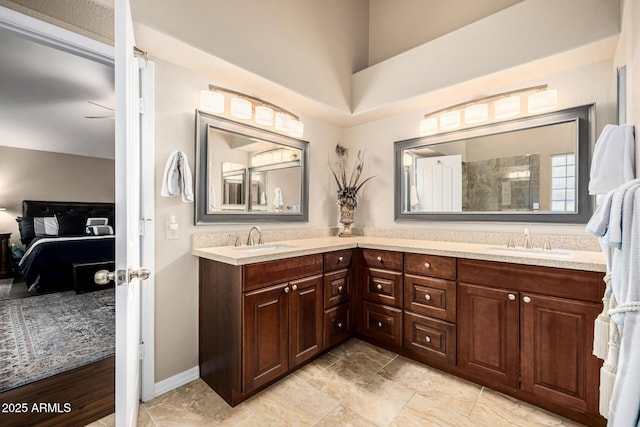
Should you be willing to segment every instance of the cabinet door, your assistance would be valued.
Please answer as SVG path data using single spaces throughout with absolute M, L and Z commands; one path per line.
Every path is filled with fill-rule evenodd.
M 521 293 L 522 389 L 566 407 L 581 412 L 598 413 L 598 394 L 599 364 L 597 359 L 592 355 L 593 329 L 594 320 L 602 308 L 597 304 L 525 293 Z
M 403 288 L 402 274 L 399 272 L 369 268 L 363 270 L 364 275 L 362 285 L 362 297 L 369 301 L 395 307 L 401 308 L 403 303 Z
M 323 281 L 321 275 L 314 276 L 290 282 L 290 331 L 289 335 L 290 355 L 290 367 L 294 367 L 310 358 L 322 350 L 323 337 L 322 333 L 323 319 Z
M 248 392 L 266 383 L 284 373 L 288 370 L 288 362 L 289 348 L 288 344 L 289 304 L 289 298 L 290 288 L 288 284 L 283 284 L 251 292 L 244 295 L 243 368 L 243 393 Z
M 326 273 L 324 277 L 324 305 L 325 309 L 341 304 L 351 299 L 352 289 L 351 271 L 347 269 L 336 271 L 330 273 Z
M 507 385 L 513 387 L 518 387 L 519 357 L 519 306 L 517 293 L 506 290 L 466 284 L 459 284 L 458 330 L 459 338 L 458 359 L 459 367 L 480 381 L 489 385 Z
M 351 336 L 352 332 L 351 305 L 350 303 L 344 303 L 324 311 L 324 349 L 329 348 Z

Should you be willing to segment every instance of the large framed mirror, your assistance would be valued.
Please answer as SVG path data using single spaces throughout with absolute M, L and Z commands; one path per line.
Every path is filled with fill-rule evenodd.
M 593 213 L 594 201 L 588 194 L 588 183 L 591 152 L 593 106 L 589 105 L 531 117 L 527 117 L 438 135 L 395 142 L 395 220 L 496 221 L 558 223 L 586 223 Z
M 308 142 L 229 120 L 196 110 L 196 165 L 195 188 L 195 225 L 221 222 L 260 222 L 264 221 L 301 222 L 308 221 Z

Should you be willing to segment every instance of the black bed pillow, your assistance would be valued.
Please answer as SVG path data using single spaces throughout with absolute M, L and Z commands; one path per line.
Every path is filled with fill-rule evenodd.
M 56 215 L 59 227 L 58 236 L 81 236 L 85 234 L 85 230 L 86 216 L 79 214 L 72 214 L 62 213 Z
M 33 218 L 29 217 L 17 217 L 16 220 L 18 224 L 20 235 L 20 241 L 27 247 L 31 241 L 36 237 L 35 232 Z

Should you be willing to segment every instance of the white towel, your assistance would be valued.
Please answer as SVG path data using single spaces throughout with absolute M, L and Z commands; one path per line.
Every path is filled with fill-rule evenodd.
M 185 153 L 176 149 L 170 154 L 166 164 L 164 172 L 161 192 L 161 196 L 166 197 L 172 197 L 181 193 L 183 202 L 193 202 L 193 190 L 191 170 Z
M 415 185 L 411 185 L 410 190 L 410 205 L 412 209 L 416 209 L 420 202 L 419 197 L 416 186 Z
M 606 125 L 596 143 L 591 165 L 589 188 L 589 194 L 605 194 L 635 177 L 635 152 L 634 129 L 632 125 Z
M 274 197 L 274 201 L 273 203 L 275 208 L 280 208 L 284 205 L 282 192 L 280 187 L 276 187 L 275 190 Z

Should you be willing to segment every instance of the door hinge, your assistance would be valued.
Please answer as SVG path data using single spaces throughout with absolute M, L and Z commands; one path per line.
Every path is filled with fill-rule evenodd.
M 144 114 L 144 100 L 143 98 L 139 98 L 139 114 Z
M 139 222 L 139 234 L 140 236 L 144 236 L 145 234 L 145 221 L 144 219 L 140 219 Z
M 143 360 L 144 358 L 144 343 L 140 343 L 139 348 L 139 356 L 140 360 Z

